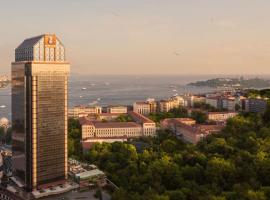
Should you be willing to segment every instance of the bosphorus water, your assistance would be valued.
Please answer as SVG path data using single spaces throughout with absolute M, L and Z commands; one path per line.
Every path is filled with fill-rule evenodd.
M 189 93 L 193 93 L 195 94 L 213 91 L 213 88 L 207 88 L 186 86 L 187 83 L 199 80 L 204 80 L 215 77 L 214 75 L 210 76 L 187 76 L 179 75 L 181 76 L 165 75 L 154 76 L 148 75 L 126 75 L 82 76 L 74 75 L 70 77 L 69 84 L 69 107 L 77 105 L 99 105 L 103 106 L 110 105 L 132 105 L 136 101 L 142 101 L 148 98 L 155 98 L 156 100 L 165 99 L 177 94 Z M 4 117 L 11 118 L 11 88 L 10 86 L 0 89 L 0 117 Z

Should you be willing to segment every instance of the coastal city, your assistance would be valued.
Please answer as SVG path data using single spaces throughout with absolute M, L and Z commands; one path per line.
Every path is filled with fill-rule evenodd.
M 237 88 L 239 85 L 232 87 L 220 88 L 213 92 L 197 94 L 178 94 L 161 100 L 157 100 L 150 98 L 133 103 L 133 105 L 113 105 L 103 106 L 79 105 L 68 108 L 66 116 L 69 123 L 68 132 L 68 147 L 66 146 L 69 156 L 67 163 L 66 180 L 52 182 L 40 185 L 32 189 L 30 193 L 23 189 L 26 185 L 14 173 L 14 147 L 11 148 L 11 123 L 8 119 L 4 117 L 0 119 L 1 134 L 2 141 L 1 150 L 1 177 L 4 194 L 12 196 L 9 198 L 20 199 L 44 198 L 51 195 L 65 199 L 65 194 L 71 191 L 83 191 L 81 194 L 91 195 L 96 196 L 101 195 L 106 199 L 110 199 L 110 191 L 120 189 L 113 181 L 109 179 L 105 172 L 100 169 L 93 163 L 86 162 L 80 157 L 84 154 L 87 155 L 97 144 L 116 143 L 118 142 L 132 144 L 137 148 L 142 148 L 144 138 L 154 138 L 163 133 L 173 137 L 182 142 L 195 145 L 211 135 L 220 134 L 226 126 L 228 120 L 245 113 L 263 114 L 267 110 L 268 100 L 267 90 L 260 90 Z M 12 81 L 6 76 L 2 76 L 1 81 L 9 83 Z M 80 198 L 80 193 L 73 192 L 74 198 Z M 39 38 L 51 36 L 45 35 Z
M 29 0 L 25 1 L 2 1 L 0 8 L 1 29 L 0 58 L 0 200 L 270 200 L 270 44 L 269 35 L 270 1 L 256 0 L 184 1 L 144 0 L 130 1 L 118 0 L 44 1 Z

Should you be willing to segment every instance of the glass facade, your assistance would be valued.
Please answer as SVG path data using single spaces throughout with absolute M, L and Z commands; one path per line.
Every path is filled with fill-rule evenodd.
M 36 93 L 36 110 L 37 142 L 38 146 L 36 154 L 37 164 L 37 184 L 47 183 L 49 181 L 55 179 L 61 179 L 65 178 L 65 124 L 66 108 L 65 104 L 66 98 L 66 92 L 65 90 L 67 82 L 67 78 L 62 75 L 53 75 L 48 73 L 41 76 L 37 76 L 33 81 L 33 85 L 35 85 L 36 91 L 33 93 Z
M 12 163 L 13 169 L 15 170 L 17 175 L 24 181 L 26 177 L 26 140 L 26 133 L 25 118 L 26 108 L 25 103 L 26 105 L 25 92 L 25 86 L 24 65 L 22 64 L 12 65 L 12 126 L 13 130 L 12 135 L 12 152 L 13 150 Z
M 12 161 L 14 176 L 19 177 L 24 184 L 27 190 L 31 191 L 40 188 L 43 184 L 47 185 L 56 181 L 67 179 L 67 85 L 70 67 L 68 63 L 64 61 L 64 48 L 62 44 L 55 35 L 43 35 L 34 38 L 26 39 L 16 50 L 15 58 L 16 62 L 12 63 L 12 121 L 13 131 L 12 138 L 13 142 L 12 146 L 13 156 Z M 50 60 L 34 59 L 39 57 L 40 49 L 44 49 L 47 47 L 57 50 L 50 50 Z M 32 56 L 25 56 L 25 49 L 34 48 L 34 52 L 26 51 Z M 62 49 L 61 52 L 56 51 Z

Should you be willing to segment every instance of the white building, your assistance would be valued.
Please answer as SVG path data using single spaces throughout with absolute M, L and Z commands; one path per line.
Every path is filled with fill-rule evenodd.
M 153 121 L 138 113 L 132 112 L 127 113 L 131 116 L 134 121 L 135 122 L 103 122 L 91 121 L 90 118 L 86 117 L 80 118 L 80 123 L 82 127 L 82 140 L 84 141 L 88 139 L 105 138 L 129 138 L 145 136 L 155 136 L 156 134 L 156 125 Z
M 102 107 L 98 106 L 75 106 L 75 107 L 68 109 L 68 116 L 71 117 L 77 118 L 87 116 L 93 114 L 98 114 L 102 113 Z
M 127 112 L 127 107 L 125 106 L 108 106 L 107 109 L 107 113 L 118 114 L 126 114 Z
M 145 115 L 149 115 L 151 112 L 151 107 L 149 103 L 147 102 L 135 102 L 133 105 L 133 111 L 140 114 Z
M 205 103 L 210 105 L 215 108 L 219 108 L 219 98 L 217 97 L 208 97 L 205 99 Z

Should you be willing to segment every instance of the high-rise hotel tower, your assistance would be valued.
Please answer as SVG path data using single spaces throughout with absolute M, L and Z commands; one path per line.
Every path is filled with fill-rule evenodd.
M 67 178 L 67 108 L 68 78 L 70 71 L 70 65 L 65 59 L 65 47 L 56 35 L 52 34 L 46 34 L 24 40 L 15 50 L 15 62 L 12 63 L 12 124 L 13 128 L 12 141 L 13 160 L 12 160 L 14 175 L 24 184 L 26 189 L 30 191 L 47 186 L 53 183 L 59 183 Z

